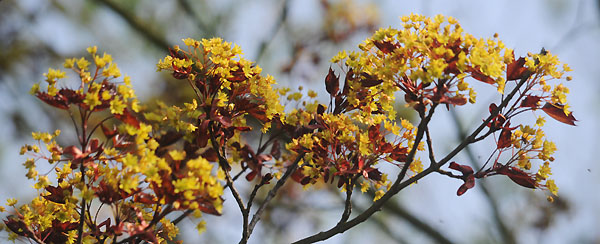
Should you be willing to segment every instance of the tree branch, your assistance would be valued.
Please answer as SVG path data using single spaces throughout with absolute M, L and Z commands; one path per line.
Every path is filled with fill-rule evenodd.
M 254 228 L 260 219 L 263 211 L 264 211 L 267 205 L 273 198 L 291 175 L 297 168 L 300 161 L 304 157 L 304 153 L 298 155 L 294 162 L 290 165 L 288 167 L 286 171 L 282 177 L 278 180 L 273 188 L 268 192 L 267 196 L 263 202 L 259 207 L 253 216 L 247 230 L 248 233 L 246 239 L 242 239 L 239 243 L 246 243 Z
M 466 138 L 453 150 L 445 157 L 437 163 L 429 167 L 425 170 L 402 182 L 403 177 L 406 175 L 409 166 L 414 159 L 417 147 L 423 137 L 425 128 L 431 118 L 434 109 L 437 104 L 434 104 L 430 110 L 430 113 L 419 124 L 413 147 L 408 156 L 407 162 L 398 176 L 396 180 L 390 188 L 380 199 L 376 201 L 366 210 L 359 215 L 344 224 L 336 226 L 326 231 L 318 233 L 298 241 L 294 244 L 309 243 L 313 243 L 319 241 L 325 240 L 333 236 L 343 232 L 363 222 L 376 212 L 380 210 L 384 203 L 404 188 L 438 169 L 464 149 L 492 120 L 498 112 L 506 106 L 522 86 L 528 79 L 530 75 L 525 75 L 519 82 L 509 95 L 506 96 L 496 110 L 492 112 L 482 124 Z
M 486 181 L 479 181 L 478 185 L 482 190 L 491 209 L 493 214 L 494 220 L 502 238 L 502 243 L 517 243 L 514 235 L 505 223 L 501 215 L 499 208 L 498 203 L 491 191 L 489 186 Z M 457 130 L 457 136 L 462 140 L 467 136 L 465 131 L 460 120 L 455 110 L 451 110 L 451 114 L 456 126 Z M 469 146 L 465 147 L 465 151 L 470 161 L 471 165 L 475 168 L 479 168 L 481 166 L 477 163 L 477 160 L 474 153 Z

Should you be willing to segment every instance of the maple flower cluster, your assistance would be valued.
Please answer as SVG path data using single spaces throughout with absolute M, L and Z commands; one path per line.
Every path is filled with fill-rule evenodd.
M 569 109 L 565 95 L 570 91 L 561 83 L 551 86 L 548 81 L 562 79 L 570 69 L 566 64 L 561 64 L 556 56 L 545 50 L 537 54 L 528 53 L 526 57 L 515 59 L 513 50 L 506 48 L 496 35 L 492 38 L 478 39 L 464 32 L 460 25 L 454 18 L 438 15 L 433 18 L 413 14 L 402 18 L 402 29 L 387 28 L 381 29 L 359 46 L 360 51 L 341 52 L 331 59 L 332 63 L 337 63 L 346 77 L 342 90 L 338 88 L 338 78 L 331 68 L 325 83 L 338 112 L 348 112 L 351 119 L 367 126 L 378 125 L 397 115 L 394 109 L 395 96 L 399 91 L 404 97 L 405 102 L 424 118 L 426 112 L 439 104 L 459 106 L 476 102 L 476 92 L 467 81 L 472 80 L 483 82 L 494 86 L 504 99 L 507 85 L 516 90 L 516 97 L 499 109 L 496 104 L 490 104 L 490 113 L 497 115 L 488 125 L 490 134 L 497 135 L 497 147 L 490 159 L 495 159 L 490 168 L 480 169 L 476 174 L 470 169 L 463 172 L 462 178 L 480 178 L 495 174 L 504 174 L 522 186 L 533 188 L 547 188 L 556 196 L 557 190 L 553 180 L 547 178 L 551 174 L 549 165 L 554 159 L 552 155 L 556 149 L 553 143 L 545 139 L 541 128 L 545 120 L 539 115 L 534 128 L 526 125 L 510 126 L 512 118 L 524 112 L 541 110 L 556 120 L 571 125 L 576 121 Z M 527 173 L 533 160 L 540 160 L 537 173 Z M 468 184 L 459 189 L 459 195 L 474 185 Z M 364 143 L 377 145 L 376 141 L 368 140 Z M 500 157 L 501 153 L 511 154 L 508 158 Z M 565 77 L 568 82 L 572 77 Z
M 38 83 L 30 91 L 42 101 L 56 108 L 68 111 L 76 128 L 79 144 L 63 147 L 54 140 L 61 133 L 33 133 L 33 139 L 38 141 L 38 145 L 25 145 L 20 152 L 31 156 L 24 164 L 28 170 L 27 177 L 36 180 L 34 187 L 41 193 L 31 203 L 16 207 L 13 202 L 15 214 L 4 221 L 10 232 L 10 240 L 22 236 L 43 243 L 72 243 L 81 238 L 86 242 L 96 241 L 141 239 L 156 242 L 174 240 L 179 228 L 163 216 L 176 211 L 187 211 L 199 218 L 202 213 L 221 214 L 223 188 L 212 170 L 213 165 L 198 155 L 189 155 L 172 147 L 165 134 L 154 133 L 152 121 L 144 122 L 135 114 L 142 111 L 131 85 L 130 78 L 126 76 L 120 81 L 115 80 L 122 75 L 109 54 L 99 55 L 95 46 L 87 49 L 92 56 L 94 67 L 87 58 L 67 59 L 63 66 L 78 74 L 80 86 L 76 89 L 58 88 L 57 81 L 66 77 L 65 71 L 50 69 L 46 75 L 47 90 L 42 92 Z M 35 164 L 44 159 L 53 167 L 56 180 L 49 179 L 49 174 L 39 174 Z M 184 124 L 185 131 L 192 132 L 197 129 L 192 125 Z M 198 226 L 200 231 L 204 225 L 201 221 Z M 47 150 L 40 150 L 43 144 Z
M 358 185 L 363 192 L 373 190 L 375 202 L 403 180 L 404 174 L 394 181 L 380 166 L 384 163 L 396 166 L 415 180 L 434 171 L 465 181 L 456 192 L 460 196 L 475 185 L 475 179 L 504 174 L 519 185 L 530 188 L 544 188 L 557 196 L 557 188 L 550 176 L 555 144 L 546 139 L 542 128 L 546 120 L 536 113 L 540 111 L 565 124 L 574 125 L 576 120 L 570 111 L 566 97 L 569 91 L 562 83 L 551 85 L 552 80 L 561 80 L 570 68 L 547 50 L 517 58 L 498 38 L 479 39 L 465 33 L 456 20 L 439 15 L 432 18 L 411 14 L 402 18 L 402 29 L 383 28 L 362 43 L 357 51 L 338 53 L 331 61 L 339 67 L 329 69 L 324 84 L 331 101 L 327 104 L 303 101 L 302 106 L 285 113 L 279 96 L 299 102 L 303 95 L 288 88 L 273 89 L 274 77 L 261 75 L 261 68 L 242 57 L 241 48 L 218 38 L 196 40 L 189 38 L 183 40 L 185 47 L 174 46 L 157 65 L 159 71 L 169 71 L 174 78 L 187 82 L 196 96 L 182 105 L 168 105 L 160 101 L 154 105 L 140 106 L 127 76 L 118 82 L 121 72 L 108 54 L 98 55 L 96 47 L 87 48 L 92 58 L 66 59 L 64 67 L 73 71 L 79 77 L 79 88 L 58 88 L 57 81 L 66 77 L 65 71 L 50 68 L 45 75 L 47 86 L 44 92 L 37 83 L 30 92 L 50 106 L 69 112 L 77 134 L 78 145 L 61 146 L 56 140 L 60 133 L 32 133 L 37 145 L 24 145 L 20 152 L 31 156 L 25 163 L 28 178 L 36 181 L 34 187 L 40 194 L 29 203 L 18 207 L 16 200 L 10 198 L 7 204 L 15 213 L 4 220 L 12 241 L 20 236 L 42 243 L 106 242 L 124 243 L 136 240 L 162 243 L 175 240 L 178 233 L 177 223 L 186 216 L 201 217 L 202 213 L 218 215 L 222 212 L 224 183 L 230 188 L 243 213 L 247 214 L 252 201 L 245 208 L 232 183 L 243 174 L 248 181 L 260 179 L 253 193 L 274 178 L 278 179 L 273 193 L 290 177 L 307 188 L 320 182 L 331 183 L 337 180 L 337 187 L 349 193 Z M 439 169 L 452 157 L 436 161 L 427 125 L 438 105 L 452 107 L 475 103 L 477 95 L 470 81 L 488 83 L 499 92 L 499 101 L 489 105 L 489 117 L 461 147 L 493 136 L 496 147 L 480 169 L 452 162 L 448 166 L 460 175 Z M 420 118 L 418 125 L 397 117 L 395 107 L 398 93 Z M 248 137 L 253 124 L 259 124 L 262 133 L 257 147 L 250 146 Z M 537 115 L 534 125 L 510 123 L 525 111 Z M 35 166 L 43 159 L 53 166 L 53 174 L 40 174 Z M 416 152 L 429 153 L 429 167 L 425 168 Z M 310 100 L 318 95 L 309 89 Z M 197 227 L 201 232 L 205 224 L 202 220 Z M 165 217 L 178 212 L 180 217 Z

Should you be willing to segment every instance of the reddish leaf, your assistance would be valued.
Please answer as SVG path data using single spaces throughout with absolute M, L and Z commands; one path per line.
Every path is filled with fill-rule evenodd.
M 380 79 L 377 79 L 377 77 L 371 75 L 365 72 L 364 72 L 360 74 L 362 75 L 364 79 L 362 80 L 361 81 L 362 86 L 365 87 L 370 87 L 378 85 L 382 83 L 384 81 Z
M 520 58 L 507 65 L 506 78 L 507 81 L 514 80 L 518 80 L 522 78 L 524 73 L 528 70 L 524 66 L 525 62 L 525 58 L 521 57 Z M 514 50 L 513 52 L 513 57 L 514 55 Z
M 243 132 L 250 131 L 253 129 L 250 127 L 245 126 L 241 126 L 239 127 L 235 127 L 235 130 L 241 131 Z
M 274 140 L 271 147 L 271 153 L 270 151 L 271 156 L 272 156 L 276 159 L 280 159 L 281 155 L 280 142 L 279 144 L 278 140 Z
M 408 148 L 406 147 L 402 147 L 398 144 L 394 150 L 390 153 L 389 157 L 394 160 L 398 162 L 406 162 L 406 161 L 408 157 L 407 152 L 408 154 Z
M 63 96 L 63 98 L 67 103 L 68 104 L 78 104 L 84 101 L 84 96 L 81 94 L 71 89 L 68 89 L 64 88 L 59 90 L 59 94 Z
M 87 155 L 83 155 L 82 151 L 77 147 L 73 145 L 64 149 L 63 152 L 65 154 L 72 155 L 73 159 L 75 160 L 80 159 L 86 156 Z
M 68 109 L 69 107 L 67 102 L 62 95 L 51 96 L 47 93 L 43 92 L 38 92 L 36 95 L 39 99 L 51 106 L 61 109 Z
M 259 161 L 260 162 L 268 161 L 272 159 L 273 157 L 269 155 L 265 154 L 261 154 L 256 157 Z
M 464 194 L 467 190 L 473 188 L 475 184 L 475 179 L 473 174 L 474 172 L 471 166 L 463 165 L 453 162 L 451 162 L 449 166 L 449 168 L 460 171 L 463 175 L 462 179 L 463 179 L 464 183 L 461 185 L 457 191 L 457 195 L 460 196 Z
M 291 176 L 294 181 L 301 183 L 302 181 L 305 177 L 306 176 L 302 173 L 302 169 L 298 169 L 294 171 Z
M 241 82 L 247 79 L 245 74 L 242 68 L 241 69 L 241 65 L 238 64 L 238 69 L 234 71 L 231 72 L 231 75 L 234 76 L 228 79 L 228 80 L 232 82 Z
M 374 45 L 385 54 L 388 54 L 392 52 L 396 49 L 396 46 L 390 42 L 388 41 L 376 41 L 375 40 Z
M 546 103 L 542 108 L 543 111 L 547 114 L 553 118 L 558 121 L 566 124 L 575 126 L 575 121 L 577 121 L 574 116 L 572 112 L 567 115 L 565 113 L 563 109 L 564 105 L 548 103 Z
M 61 204 L 65 204 L 65 196 L 66 194 L 71 195 L 73 191 L 72 187 L 66 188 L 66 189 L 61 187 L 47 186 L 45 189 L 51 194 L 49 195 L 43 196 L 46 200 Z
M 500 134 L 497 144 L 497 148 L 499 149 L 506 148 L 511 146 L 511 138 L 512 132 L 507 128 L 503 128 Z
M 441 103 L 461 106 L 466 104 L 468 99 L 463 96 L 456 96 L 452 97 L 442 96 L 440 100 L 438 101 Z
M 330 66 L 330 68 L 328 74 L 326 77 L 325 82 L 327 92 L 332 96 L 336 96 L 339 90 L 339 76 L 336 76 L 334 72 Z
M 218 160 L 218 156 L 214 148 L 210 147 L 200 155 L 202 156 L 202 157 L 211 162 L 217 162 Z
M 25 223 L 20 219 L 14 216 L 8 216 L 6 220 L 4 220 L 6 227 L 16 234 L 22 236 L 28 237 L 32 237 L 34 235 L 33 234 Z
M 478 69 L 470 67 L 469 72 L 470 72 L 472 77 L 477 80 L 490 84 L 494 84 L 496 83 L 495 80 L 488 76 L 484 74 L 480 71 Z
M 497 172 L 504 175 L 508 176 L 512 181 L 522 186 L 529 188 L 535 188 L 537 185 L 535 178 L 535 176 L 529 174 L 515 167 L 514 167 L 505 166 L 498 169 Z
M 368 136 L 371 141 L 376 141 L 380 139 L 382 137 L 380 131 L 380 124 L 375 125 L 371 126 L 370 126 L 368 130 Z
M 232 122 L 231 118 L 227 116 L 223 116 L 219 115 L 220 116 L 215 116 L 215 118 L 214 119 L 220 123 L 226 128 L 232 126 Z
M 157 198 L 147 193 L 141 192 L 139 193 L 134 195 L 134 202 L 145 204 L 153 204 L 157 202 Z M 109 224 L 110 226 L 110 222 L 109 220 Z M 99 227 L 101 227 L 100 225 Z
M 321 104 L 319 104 L 317 108 L 317 114 L 322 115 L 325 111 L 325 106 Z
M 457 195 L 460 196 L 464 194 L 467 190 L 473 188 L 475 184 L 475 179 L 473 175 L 471 174 L 466 177 L 465 182 L 461 185 L 457 191 Z
M 165 147 L 173 144 L 183 137 L 183 135 L 184 134 L 173 131 L 167 131 L 166 134 L 160 136 L 160 138 L 155 138 L 161 147 Z
M 526 107 L 537 108 L 542 97 L 538 96 L 530 95 L 526 97 L 525 98 L 521 103 L 520 107 Z
M 130 113 L 128 109 L 124 109 L 122 113 L 123 114 L 114 114 L 115 117 L 125 123 L 133 126 L 139 129 L 140 127 L 140 122 Z
M 449 165 L 449 168 L 460 171 L 464 175 L 472 174 L 474 172 L 472 168 L 473 167 L 471 167 L 467 165 L 463 165 L 453 162 L 452 161 Z
M 349 86 L 349 81 L 353 79 L 354 79 L 354 72 L 352 68 L 346 73 L 345 80 L 345 81 L 342 92 L 343 95 L 347 95 L 349 91 L 350 87 Z
M 102 130 L 105 136 L 109 139 L 116 135 L 117 131 L 116 125 L 115 127 L 113 124 L 113 129 L 110 129 L 102 124 L 101 127 Z
M 247 181 L 251 181 L 255 178 L 258 173 L 257 171 L 251 171 L 250 173 L 245 176 L 247 177 L 245 177 Z
M 265 122 L 269 121 L 266 115 L 264 110 L 253 109 L 248 111 L 248 114 L 260 121 L 264 123 Z

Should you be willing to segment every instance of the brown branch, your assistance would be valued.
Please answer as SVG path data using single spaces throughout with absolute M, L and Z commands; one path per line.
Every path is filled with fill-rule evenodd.
M 416 147 L 423 137 L 425 128 L 431 118 L 434 109 L 437 104 L 433 105 L 428 116 L 420 122 L 418 128 L 413 147 L 408 156 L 407 162 L 398 176 L 396 180 L 390 188 L 380 199 L 376 201 L 366 210 L 351 220 L 341 225 L 338 225 L 326 231 L 318 233 L 298 241 L 294 244 L 309 243 L 313 243 L 319 241 L 325 240 L 333 236 L 343 232 L 365 221 L 376 212 L 380 210 L 384 203 L 388 201 L 393 196 L 406 187 L 427 175 L 437 170 L 464 149 L 467 145 L 471 144 L 473 140 L 487 125 L 495 116 L 502 109 L 507 105 L 521 87 L 528 79 L 530 75 L 525 75 L 511 92 L 510 94 L 506 96 L 496 110 L 492 112 L 482 124 L 459 144 L 458 146 L 445 157 L 437 163 L 431 166 L 425 170 L 402 182 L 402 180 L 406 173 L 410 164 L 414 159 L 416 151 Z
M 489 186 L 486 181 L 479 181 L 478 184 L 482 190 L 490 207 L 493 214 L 494 220 L 497 227 L 503 240 L 501 241 L 504 243 L 517 243 L 514 235 L 508 227 L 502 218 L 498 204 L 498 202 L 492 193 Z M 452 117 L 457 129 L 457 135 L 461 140 L 467 137 L 466 132 L 463 128 L 462 124 L 455 110 L 451 110 Z M 465 147 L 465 151 L 470 161 L 471 165 L 475 168 L 480 167 L 473 151 L 469 146 Z
M 250 210 L 254 200 L 256 196 L 259 189 L 263 186 L 269 182 L 263 178 L 262 178 L 259 184 L 256 184 L 252 191 L 248 200 L 247 207 L 248 210 Z
M 352 211 L 352 203 L 351 199 L 354 187 L 355 181 L 359 178 L 356 176 L 351 179 L 350 178 L 350 182 L 346 183 L 346 192 L 345 205 L 344 210 L 340 219 L 337 225 L 340 225 L 346 222 L 350 216 Z
M 436 164 L 436 162 L 433 149 L 433 145 L 428 126 L 426 126 L 425 129 L 426 137 L 426 141 L 428 149 L 428 153 L 430 162 L 430 167 L 435 164 Z
M 407 162 L 397 177 L 396 180 L 387 192 L 378 200 L 373 203 L 370 207 L 354 218 L 340 225 L 337 225 L 326 231 L 318 233 L 298 241 L 294 242 L 294 244 L 309 243 L 325 240 L 333 236 L 343 232 L 365 221 L 376 212 L 379 211 L 384 204 L 388 200 L 402 189 L 407 186 L 406 181 L 402 184 L 402 179 L 406 174 L 410 165 L 414 159 L 418 146 L 424 135 L 426 125 L 429 123 L 435 109 L 438 104 L 434 104 L 430 109 L 429 114 L 422 119 L 418 126 L 417 133 L 413 146 L 407 157 Z
M 175 225 L 176 225 L 192 213 L 195 211 L 193 210 L 189 209 L 184 212 L 178 217 L 171 222 Z
M 261 204 L 253 216 L 251 221 L 248 227 L 247 232 L 246 238 L 241 240 L 240 243 L 247 243 L 249 236 L 251 235 L 254 228 L 260 219 L 262 214 L 266 207 L 268 203 L 272 200 L 279 190 L 284 184 L 291 175 L 297 168 L 300 161 L 304 157 L 305 153 L 300 153 L 297 157 L 293 163 L 289 165 L 287 169 L 281 178 L 277 181 L 275 185 L 268 193 L 266 198 Z
M 242 239 L 247 239 L 248 237 L 246 235 L 248 227 L 249 209 L 245 207 L 244 203 L 241 196 L 233 184 L 233 181 L 229 172 L 230 167 L 227 161 L 221 153 L 219 149 L 219 146 L 214 135 L 213 129 L 211 124 L 209 124 L 209 128 L 210 138 L 212 145 L 217 155 L 219 162 L 219 164 L 225 175 L 226 183 L 238 205 L 239 208 L 242 214 L 243 224 L 243 228 Z

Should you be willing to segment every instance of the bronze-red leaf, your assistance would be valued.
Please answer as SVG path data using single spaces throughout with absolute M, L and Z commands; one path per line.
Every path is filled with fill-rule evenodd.
M 388 41 L 374 41 L 374 45 L 385 54 L 388 54 L 392 52 L 396 49 L 396 46 L 390 42 Z
M 130 113 L 128 109 L 124 109 L 122 113 L 123 114 L 114 114 L 115 117 L 125 123 L 133 126 L 139 129 L 140 127 L 140 123 L 137 118 Z
M 478 69 L 470 67 L 469 72 L 470 72 L 472 77 L 477 80 L 490 84 L 494 84 L 496 83 L 495 80 L 488 76 L 484 74 L 480 71 Z
M 364 77 L 363 78 L 361 81 L 362 86 L 365 87 L 370 87 L 378 85 L 382 83 L 384 81 L 380 79 L 377 79 L 377 77 L 369 74 L 365 72 L 364 72 L 360 74 Z
M 500 168 L 496 171 L 500 174 L 506 175 L 507 176 L 514 182 L 522 186 L 529 188 L 535 188 L 537 185 L 535 178 L 535 176 L 529 174 L 515 167 L 510 167 L 507 166 Z
M 274 140 L 271 147 L 271 153 L 270 151 L 271 156 L 272 156 L 276 159 L 280 159 L 281 155 L 281 153 L 280 144 L 278 140 Z
M 542 97 L 538 96 L 530 95 L 526 97 L 523 99 L 520 106 L 522 107 L 526 107 L 537 108 Z
M 463 96 L 459 96 L 449 97 L 444 95 L 440 98 L 439 102 L 444 104 L 457 105 L 461 106 L 466 104 L 468 99 Z
M 339 90 L 339 76 L 336 76 L 335 73 L 331 67 L 329 69 L 328 75 L 326 76 L 325 83 L 327 92 L 332 96 L 336 96 Z
M 574 116 L 572 112 L 569 113 L 569 115 L 565 114 L 564 109 L 563 111 L 564 105 L 558 104 L 546 103 L 542 108 L 543 111 L 547 114 L 553 118 L 558 121 L 566 124 L 575 126 L 576 124 L 573 122 L 577 121 Z
M 69 107 L 67 102 L 65 98 L 61 95 L 51 96 L 47 93 L 43 92 L 38 92 L 36 95 L 39 99 L 51 106 L 61 109 L 68 109 Z
M 527 69 L 528 68 L 524 67 L 525 61 L 526 63 L 525 58 L 521 57 L 517 60 L 516 60 L 509 64 L 507 64 L 506 79 L 508 81 L 521 79 L 527 70 Z
M 499 149 L 506 148 L 511 146 L 511 138 L 512 132 L 507 128 L 503 128 L 500 134 L 497 144 L 497 148 Z

